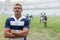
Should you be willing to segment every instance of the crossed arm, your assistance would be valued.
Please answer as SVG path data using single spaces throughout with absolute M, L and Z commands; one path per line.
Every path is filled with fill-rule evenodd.
M 25 37 L 28 35 L 29 29 L 27 28 L 23 28 L 23 30 L 22 30 L 18 32 L 17 32 L 14 30 L 10 30 L 10 28 L 5 28 L 4 31 L 4 37 L 9 38 L 14 38 Z

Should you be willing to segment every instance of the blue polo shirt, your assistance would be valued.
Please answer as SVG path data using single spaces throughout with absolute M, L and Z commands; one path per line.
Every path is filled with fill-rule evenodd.
M 6 22 L 5 23 L 5 28 L 9 28 L 15 30 L 23 30 L 23 28 L 29 28 L 29 21 L 23 16 L 17 20 L 14 16 L 7 18 Z M 24 37 L 24 40 L 26 40 L 26 37 Z

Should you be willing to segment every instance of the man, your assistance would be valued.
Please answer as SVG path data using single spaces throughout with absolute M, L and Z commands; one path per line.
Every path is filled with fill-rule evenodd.
M 44 28 L 48 27 L 47 26 L 47 17 L 45 12 L 44 14 L 44 18 L 43 16 L 44 24 Z
M 26 17 L 29 21 L 29 14 L 27 14 Z
M 14 16 L 7 18 L 5 25 L 4 32 L 4 36 L 5 38 L 9 38 L 9 40 L 26 40 L 27 34 L 28 36 L 29 28 L 29 22 L 23 15 L 22 17 L 22 12 L 23 10 L 21 4 L 17 3 L 14 5 L 13 12 L 14 10 Z
M 43 14 L 41 12 L 40 19 L 40 23 L 43 22 Z
M 30 22 L 30 17 L 28 13 L 26 16 L 26 17 L 29 22 Z
M 30 19 L 33 19 L 33 15 L 30 15 Z
M 33 19 L 33 16 L 32 15 L 28 16 L 30 17 L 30 22 L 31 24 L 31 19 Z

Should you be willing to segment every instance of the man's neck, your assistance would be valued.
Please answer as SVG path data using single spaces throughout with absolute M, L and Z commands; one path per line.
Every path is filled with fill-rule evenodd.
M 21 16 L 22 15 L 15 15 L 16 19 L 18 20 Z

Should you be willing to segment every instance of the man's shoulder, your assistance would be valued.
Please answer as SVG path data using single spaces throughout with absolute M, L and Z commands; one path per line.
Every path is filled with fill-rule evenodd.
M 29 20 L 24 16 L 22 16 L 22 20 L 26 20 L 24 21 Z
M 11 17 L 9 17 L 5 20 L 9 20 L 9 21 L 15 18 Z

